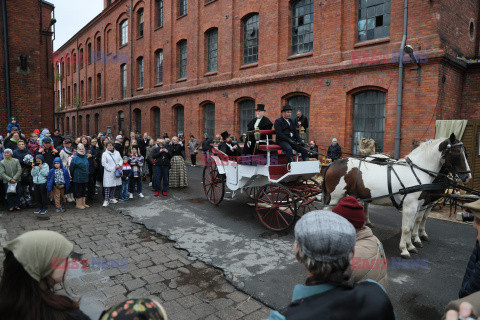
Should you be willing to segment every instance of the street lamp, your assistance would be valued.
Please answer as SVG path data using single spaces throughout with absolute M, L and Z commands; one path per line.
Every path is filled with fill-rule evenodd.
M 404 50 L 404 52 L 408 54 L 413 62 L 417 64 L 417 68 L 415 69 L 410 69 L 410 71 L 418 71 L 418 84 L 420 87 L 421 83 L 421 66 L 418 59 L 415 54 L 414 51 L 413 47 L 410 45 L 405 45 Z

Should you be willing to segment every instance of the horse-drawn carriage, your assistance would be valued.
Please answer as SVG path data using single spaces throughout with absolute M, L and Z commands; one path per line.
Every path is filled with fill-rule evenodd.
M 318 207 L 317 195 L 322 192 L 321 186 L 312 178 L 320 173 L 320 161 L 301 161 L 300 155 L 296 154 L 293 162 L 288 163 L 285 155 L 279 153 L 281 147 L 271 143 L 275 130 L 261 130 L 257 133 L 266 139 L 257 139 L 257 145 L 261 154 L 230 157 L 214 146 L 211 157 L 207 161 L 203 173 L 203 186 L 207 199 L 213 204 L 218 204 L 224 199 L 226 187 L 234 193 L 239 190 L 243 190 L 251 199 L 255 200 L 256 215 L 263 225 L 272 230 L 279 231 L 289 228 L 294 222 L 297 216 L 305 213 Z

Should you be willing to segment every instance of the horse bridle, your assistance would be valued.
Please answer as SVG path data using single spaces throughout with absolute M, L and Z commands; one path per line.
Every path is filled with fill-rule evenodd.
M 465 155 L 465 159 L 468 159 L 466 149 L 463 143 L 464 142 L 459 141 L 453 144 L 448 144 L 446 149 L 442 152 L 442 159 L 446 159 L 444 158 L 448 155 L 450 155 L 450 158 L 451 166 L 446 167 L 446 168 L 455 178 L 459 178 L 458 175 L 465 174 L 470 174 L 472 170 L 462 171 L 457 171 L 455 170 L 455 166 L 460 163 L 461 159 L 461 151 L 463 150 Z M 454 147 L 460 147 L 460 150 L 457 155 L 457 153 L 453 153 L 451 152 Z

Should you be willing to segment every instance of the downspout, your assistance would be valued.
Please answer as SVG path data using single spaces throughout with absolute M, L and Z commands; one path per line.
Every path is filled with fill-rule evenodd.
M 6 96 L 7 118 L 7 124 L 11 116 L 11 95 L 10 88 L 9 65 L 9 57 L 8 34 L 7 22 L 6 5 L 6 0 L 2 0 L 2 9 L 3 31 L 4 39 L 5 63 L 5 74 L 6 90 L 7 98 Z
M 399 55 L 399 71 L 398 82 L 397 105 L 396 132 L 395 135 L 395 143 L 394 158 L 399 160 L 400 156 L 401 132 L 401 116 L 402 108 L 403 90 L 404 68 L 403 62 L 404 50 L 406 43 L 407 35 L 408 13 L 408 0 L 404 0 L 404 12 L 403 35 Z
M 80 83 L 80 59 L 83 59 L 83 55 L 81 58 L 80 56 L 78 40 L 78 36 L 76 39 L 77 51 L 77 58 L 75 63 L 77 64 L 78 82 L 77 87 L 78 89 L 77 94 L 78 92 L 77 100 L 79 103 L 79 104 L 76 108 L 75 130 L 75 137 L 79 136 L 78 135 L 78 122 L 80 103 L 81 105 L 82 101 L 80 101 L 81 94 L 80 93 L 81 88 L 82 90 Z
M 131 62 L 130 69 L 130 96 L 132 99 L 133 95 L 133 70 L 134 66 L 133 61 L 133 12 L 133 0 L 130 0 L 130 53 L 130 64 Z M 130 98 L 129 105 L 129 135 L 132 130 L 132 103 Z

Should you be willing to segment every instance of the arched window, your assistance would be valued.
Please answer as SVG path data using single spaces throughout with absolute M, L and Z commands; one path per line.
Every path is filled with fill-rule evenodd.
M 164 50 L 160 49 L 155 52 L 155 60 L 156 66 L 155 70 L 156 74 L 156 84 L 164 83 L 163 82 L 163 51 Z
M 123 111 L 119 111 L 118 114 L 118 131 L 120 131 L 124 132 L 124 113 Z
M 82 134 L 83 136 L 83 117 L 80 115 L 78 118 L 78 129 L 80 137 Z
M 80 85 L 80 103 L 84 103 L 84 97 L 85 97 L 84 95 L 85 91 L 84 82 L 85 81 L 81 80 Z
M 90 115 L 86 115 L 86 133 L 89 137 L 91 132 L 90 129 Z
M 243 23 L 243 64 L 247 64 L 254 63 L 258 62 L 258 32 L 259 14 L 254 14 L 244 18 Z
M 164 6 L 163 0 L 157 0 L 155 1 L 156 7 L 156 27 L 160 27 L 163 26 L 163 14 L 164 10 L 163 6 Z
M 98 73 L 97 76 L 97 98 L 100 98 L 102 95 L 101 77 L 101 73 Z
M 143 57 L 139 57 L 138 59 L 137 57 L 137 78 L 138 88 L 143 88 L 144 84 L 144 62 Z
M 75 137 L 77 135 L 76 124 L 75 120 L 75 116 L 72 116 L 72 133 Z
M 65 133 L 66 135 L 70 134 L 70 121 L 69 117 L 66 117 L 66 131 Z
M 298 0 L 292 4 L 292 54 L 299 54 L 313 51 L 313 29 L 314 7 L 314 0 Z
M 92 44 L 90 43 L 88 43 L 87 47 L 88 63 L 89 64 L 93 63 L 92 62 L 93 52 L 92 48 Z
M 138 30 L 138 35 L 139 37 L 143 37 L 144 33 L 144 9 L 142 8 L 137 11 Z
M 204 105 L 204 132 L 207 133 L 210 138 L 213 139 L 215 135 L 215 105 L 212 103 L 208 103 Z
M 122 64 L 121 67 L 121 96 L 122 98 L 126 98 L 127 94 L 127 68 L 126 64 Z
M 390 14 L 391 0 L 382 0 L 370 1 L 358 0 L 358 17 L 357 40 L 358 42 L 387 37 L 390 35 Z
M 184 133 L 184 107 L 180 105 L 175 108 L 176 110 L 176 122 L 177 134 L 180 133 Z
M 187 40 L 182 40 L 177 43 L 178 53 L 178 79 L 182 79 L 187 77 Z
M 134 113 L 135 125 L 135 131 L 137 131 L 142 132 L 141 121 L 141 111 L 140 109 L 136 109 L 132 112 Z
M 77 54 L 75 53 L 72 55 L 73 59 L 72 63 L 73 67 L 73 72 L 75 73 L 77 69 Z
M 217 28 L 213 28 L 206 32 L 206 54 L 207 52 L 206 58 L 207 72 L 213 72 L 218 70 L 218 30 Z
M 291 119 L 295 120 L 297 111 L 301 111 L 303 115 L 309 119 L 310 121 L 310 114 L 309 116 L 310 106 L 310 98 L 306 96 L 302 95 L 296 95 L 287 99 L 287 103 L 291 106 L 293 110 Z M 304 128 L 306 129 L 306 138 L 307 142 L 309 137 L 308 130 L 308 128 Z
M 386 95 L 384 92 L 376 90 L 369 90 L 367 91 L 362 91 L 354 96 L 353 132 L 352 138 L 353 154 L 359 154 L 359 148 L 358 143 L 363 138 L 375 140 L 376 148 L 376 152 L 383 153 L 385 124 L 385 111 Z
M 239 103 L 240 115 L 240 134 L 247 132 L 247 126 L 250 120 L 251 121 L 255 116 L 255 101 L 253 100 L 244 100 Z
M 96 40 L 96 59 L 97 61 L 101 60 L 102 55 L 101 44 L 101 38 L 99 35 Z
M 97 112 L 95 115 L 95 125 L 96 133 L 99 133 L 100 131 L 100 124 L 99 115 Z
M 126 19 L 120 23 L 120 46 L 126 45 L 128 42 L 128 20 Z
M 151 110 L 151 117 L 149 118 L 153 119 L 154 138 L 158 138 L 161 137 L 160 117 L 160 109 L 157 107 L 153 107 Z

